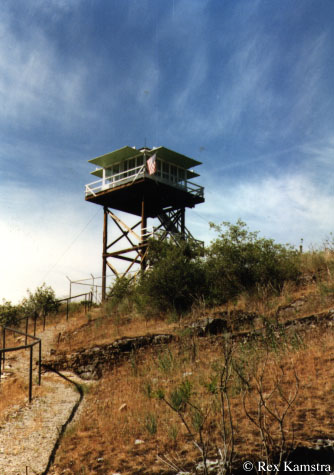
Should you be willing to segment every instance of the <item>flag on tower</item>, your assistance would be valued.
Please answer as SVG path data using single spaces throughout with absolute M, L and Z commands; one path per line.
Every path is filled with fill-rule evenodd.
M 156 154 L 154 154 L 147 160 L 146 165 L 147 163 L 147 168 L 149 175 L 152 175 L 156 173 Z

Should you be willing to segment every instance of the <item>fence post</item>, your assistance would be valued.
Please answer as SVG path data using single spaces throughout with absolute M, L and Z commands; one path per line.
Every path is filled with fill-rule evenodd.
M 6 347 L 6 329 L 4 325 L 3 327 L 3 349 L 7 348 Z M 5 366 L 5 351 L 4 351 L 2 356 L 3 364 L 3 370 Z
M 27 345 L 27 341 L 28 329 L 28 320 L 29 318 L 27 314 L 26 319 L 26 323 L 25 338 L 25 345 Z
M 32 398 L 32 373 L 33 355 L 33 347 L 31 344 L 30 349 L 30 358 L 29 375 L 29 403 L 31 402 Z
M 38 377 L 39 383 L 37 384 L 41 385 L 41 361 L 42 357 L 41 353 L 42 347 L 41 349 L 42 342 L 40 338 L 39 343 L 39 372 Z
M 34 316 L 34 336 L 36 336 L 36 329 L 37 319 L 37 315 L 35 311 Z
M 0 382 L 1 380 L 1 370 L 2 372 L 1 368 L 2 364 L 1 365 L 2 357 L 2 351 L 0 348 Z

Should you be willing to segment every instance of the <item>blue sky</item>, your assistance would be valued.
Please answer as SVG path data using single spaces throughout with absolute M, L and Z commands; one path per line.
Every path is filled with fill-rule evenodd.
M 298 245 L 303 237 L 305 246 L 320 245 L 333 229 L 334 109 L 334 4 L 332 0 L 73 0 L 2 0 L 0 21 L 0 212 L 1 251 L 0 298 L 15 300 L 22 298 L 27 288 L 33 289 L 44 281 L 53 286 L 59 296 L 67 293 L 66 275 L 75 280 L 101 273 L 102 209 L 84 201 L 84 184 L 91 182 L 89 159 L 124 146 L 165 146 L 203 162 L 197 182 L 205 186 L 206 202 L 187 214 L 187 224 L 195 236 L 210 242 L 209 222 L 235 221 L 240 218 L 264 236 Z

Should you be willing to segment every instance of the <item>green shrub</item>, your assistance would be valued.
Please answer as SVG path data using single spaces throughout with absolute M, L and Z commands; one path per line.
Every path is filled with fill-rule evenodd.
M 20 312 L 20 308 L 17 306 L 13 306 L 11 302 L 4 299 L 3 298 L 2 305 L 0 305 L 0 324 L 2 325 L 11 326 L 15 326 L 19 317 Z
M 156 415 L 152 413 L 147 413 L 145 417 L 144 427 L 150 435 L 155 435 L 157 432 L 157 427 L 158 427 Z
M 293 247 L 286 245 L 276 244 L 272 239 L 258 238 L 258 232 L 250 232 L 244 222 L 239 219 L 235 225 L 224 221 L 221 225 L 210 224 L 218 233 L 218 237 L 213 241 L 207 251 L 206 268 L 207 280 L 210 284 L 209 299 L 214 304 L 222 303 L 234 298 L 244 291 L 253 291 L 260 286 L 269 286 L 275 291 L 280 291 L 286 281 L 291 280 L 296 281 L 300 274 L 300 254 Z
M 118 310 L 124 313 L 131 310 L 134 301 L 135 283 L 131 277 L 121 276 L 123 277 L 117 277 L 115 281 L 111 287 L 109 292 L 107 306 L 107 313 L 111 313 L 113 311 Z
M 160 311 L 167 312 L 176 311 L 179 315 L 189 310 L 196 299 L 200 298 L 205 290 L 205 273 L 202 259 L 195 244 L 191 242 L 181 241 L 177 243 L 152 241 L 149 248 L 148 257 L 150 268 L 142 275 L 136 290 L 141 297 L 153 307 Z
M 264 288 L 268 292 L 281 292 L 286 281 L 296 281 L 301 273 L 300 253 L 290 246 L 277 244 L 271 239 L 259 238 L 257 232 L 250 232 L 245 223 L 239 220 L 234 224 L 225 222 L 220 225 L 210 224 L 219 235 L 205 251 L 194 241 L 189 240 L 167 241 L 150 240 L 147 257 L 148 269 L 135 280 L 127 277 L 117 278 L 110 291 L 109 298 L 110 309 L 129 313 L 134 307 L 148 318 L 159 313 L 170 315 L 175 322 L 198 302 L 211 305 L 221 304 L 236 298 L 242 293 L 255 293 Z
M 57 301 L 54 290 L 49 286 L 44 283 L 39 287 L 37 288 L 33 294 L 28 288 L 28 297 L 24 298 L 21 304 L 22 310 L 24 314 L 39 316 L 48 314 L 59 311 L 58 310 L 61 304 Z

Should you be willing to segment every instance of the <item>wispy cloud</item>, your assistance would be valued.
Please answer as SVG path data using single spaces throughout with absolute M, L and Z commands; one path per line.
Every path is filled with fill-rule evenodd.
M 297 245 L 302 237 L 307 246 L 314 244 L 320 244 L 334 225 L 334 218 L 331 211 L 334 206 L 334 196 L 319 186 L 307 176 L 301 174 L 292 176 L 283 173 L 278 177 L 264 177 L 256 181 L 229 185 L 225 183 L 222 189 L 207 189 L 206 203 L 201 208 L 200 213 L 215 222 L 230 221 L 234 222 L 240 217 L 254 230 L 260 230 L 262 234 L 275 239 L 279 242 L 288 242 Z
M 203 32 L 203 37 L 196 37 L 192 43 L 184 46 L 183 53 L 187 58 L 187 68 L 178 89 L 171 94 L 169 103 L 165 111 L 160 115 L 165 127 L 171 116 L 179 117 L 177 128 L 186 136 L 195 136 L 199 134 L 207 140 L 222 138 L 239 129 L 241 121 L 253 114 L 258 118 L 269 116 L 268 111 L 271 107 L 272 95 L 268 89 L 270 68 L 275 58 L 274 54 L 267 55 L 267 49 L 260 34 L 253 35 L 251 40 L 247 34 L 242 34 L 239 43 L 224 57 L 210 58 L 209 45 Z M 262 141 L 266 130 L 262 130 L 260 136 Z M 171 134 L 175 133 L 174 129 L 168 124 Z M 206 19 L 205 11 L 201 17 Z M 222 26 L 222 34 L 226 34 Z
M 20 37 L 11 30 L 8 23 L 3 21 L 0 26 L 2 39 L 0 46 L 0 88 L 1 106 L 0 121 L 8 127 L 9 123 L 29 128 L 51 118 L 57 123 L 58 127 L 65 127 L 80 116 L 81 104 L 84 95 L 83 86 L 87 71 L 85 67 L 78 61 L 73 61 L 70 68 L 65 68 L 61 66 L 53 45 L 40 29 L 31 30 L 28 37 Z
M 333 135 L 326 139 L 313 143 L 305 143 L 303 146 L 303 151 L 308 157 L 308 159 L 312 161 L 317 167 L 319 166 L 328 167 L 332 168 L 334 161 L 334 131 Z
M 290 136 L 298 131 L 302 128 L 302 132 L 306 140 L 314 139 L 324 126 L 323 121 L 327 120 L 327 115 L 329 111 L 323 98 L 322 89 L 326 87 L 325 84 L 327 80 L 328 71 L 329 49 L 330 38 L 327 32 L 323 31 L 320 35 L 310 35 L 299 48 L 292 48 L 293 55 L 290 51 L 291 62 L 293 61 L 288 79 L 289 95 L 284 99 L 290 101 L 289 110 L 281 129 L 281 136 L 284 137 Z

